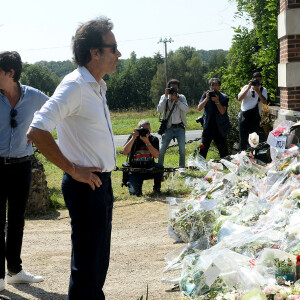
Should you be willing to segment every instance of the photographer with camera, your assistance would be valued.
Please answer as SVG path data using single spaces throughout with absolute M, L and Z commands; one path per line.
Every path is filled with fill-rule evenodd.
M 153 173 L 131 172 L 129 174 L 127 183 L 130 195 L 142 196 L 142 189 L 143 181 L 147 179 L 154 179 L 153 192 L 157 194 L 161 194 L 161 183 L 163 175 L 163 166 L 154 162 L 154 158 L 158 158 L 159 154 L 159 142 L 158 138 L 150 134 L 151 130 L 150 122 L 146 120 L 143 120 L 138 123 L 138 129 L 134 129 L 133 133 L 129 137 L 123 148 L 123 155 L 129 155 L 129 163 L 130 167 L 137 168 L 154 168 L 161 169 L 162 171 Z
M 221 158 L 222 158 L 228 155 L 228 150 L 226 140 L 226 136 L 230 130 L 231 126 L 227 112 L 228 102 L 229 104 L 229 99 L 227 95 L 220 92 L 221 84 L 220 79 L 216 78 L 211 78 L 209 81 L 210 90 L 204 92 L 199 102 L 198 109 L 200 111 L 204 109 L 202 126 L 203 126 L 202 138 L 202 142 L 200 146 L 200 155 L 206 158 L 212 140 L 214 140 L 219 152 Z
M 186 114 L 189 110 L 189 105 L 188 107 L 187 101 L 184 95 L 178 93 L 179 89 L 179 81 L 175 79 L 171 79 L 167 84 L 167 88 L 165 89 L 165 93 L 161 97 L 157 109 L 158 112 L 163 113 L 162 125 L 165 124 L 163 132 L 159 131 L 162 136 L 161 146 L 159 152 L 160 152 L 158 162 L 160 165 L 164 165 L 164 157 L 168 146 L 173 138 L 176 138 L 178 143 L 179 149 L 179 168 L 185 168 L 185 128 L 187 123 L 186 120 Z
M 267 89 L 262 86 L 262 76 L 260 72 L 255 72 L 252 77 L 248 84 L 243 87 L 238 95 L 238 99 L 241 103 L 241 110 L 239 114 L 239 140 L 240 138 L 239 149 L 240 151 L 245 150 L 249 147 L 248 141 L 248 137 L 250 133 L 254 132 L 258 133 L 260 130 L 260 122 L 261 118 L 260 116 L 262 108 L 262 103 L 267 105 Z

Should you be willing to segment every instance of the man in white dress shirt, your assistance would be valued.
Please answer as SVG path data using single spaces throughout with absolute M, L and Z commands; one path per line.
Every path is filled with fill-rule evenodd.
M 68 300 L 78 299 L 101 300 L 105 298 L 102 288 L 104 284 L 109 263 L 113 198 L 113 193 L 111 183 L 111 172 L 114 168 L 116 163 L 116 154 L 109 112 L 106 99 L 106 85 L 102 78 L 105 74 L 115 72 L 118 60 L 121 55 L 117 48 L 115 37 L 112 31 L 113 25 L 110 20 L 105 17 L 83 23 L 77 30 L 72 42 L 73 46 L 74 62 L 78 65 L 77 69 L 65 77 L 49 100 L 34 117 L 27 134 L 28 139 L 34 142 L 37 147 L 44 155 L 48 159 L 64 171 L 62 190 L 65 202 L 70 214 L 72 231 L 71 237 L 72 241 L 71 271 Z M 54 140 L 50 132 L 57 128 L 59 148 Z

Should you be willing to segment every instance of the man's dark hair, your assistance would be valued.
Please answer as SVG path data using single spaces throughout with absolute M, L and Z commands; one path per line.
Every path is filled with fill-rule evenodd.
M 113 23 L 106 17 L 99 17 L 98 19 L 92 20 L 80 25 L 75 34 L 72 38 L 73 60 L 76 64 L 80 66 L 85 66 L 91 59 L 90 49 L 99 49 L 100 53 L 103 53 L 103 49 L 100 48 L 103 44 L 103 35 L 109 32 L 113 29 Z
M 5 73 L 9 72 L 13 69 L 15 73 L 14 74 L 13 78 L 15 82 L 18 82 L 20 78 L 22 71 L 22 63 L 21 58 L 18 52 L 14 51 L 3 51 L 5 52 L 0 52 L 0 69 L 2 69 Z
M 218 78 L 210 78 L 209 81 L 209 85 L 216 84 L 221 85 L 221 80 Z
M 172 84 L 177 84 L 179 88 L 180 83 L 179 80 L 175 79 L 172 79 L 168 81 L 167 86 L 169 89 L 171 85 Z
M 254 72 L 252 78 L 261 77 L 262 79 L 262 76 L 260 72 Z

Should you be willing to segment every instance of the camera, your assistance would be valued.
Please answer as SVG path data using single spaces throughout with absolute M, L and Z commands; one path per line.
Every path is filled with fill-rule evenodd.
M 139 132 L 139 136 L 144 137 L 149 133 L 149 132 L 148 128 L 140 127 L 142 128 L 138 128 L 137 131 Z
M 254 79 L 251 81 L 251 85 L 254 86 L 258 86 L 259 84 L 259 80 L 258 79 Z
M 204 123 L 203 116 L 201 116 L 199 117 L 195 120 L 197 124 L 198 123 L 200 123 L 203 127 L 203 121 Z
M 213 91 L 209 91 L 209 97 L 215 97 L 219 94 L 218 91 L 214 90 Z
M 170 94 L 174 94 L 177 93 L 177 89 L 174 87 L 169 87 L 171 88 L 166 88 L 168 89 Z
M 168 120 L 166 119 L 160 119 L 159 121 L 161 122 L 158 132 L 159 135 L 163 135 L 167 128 Z

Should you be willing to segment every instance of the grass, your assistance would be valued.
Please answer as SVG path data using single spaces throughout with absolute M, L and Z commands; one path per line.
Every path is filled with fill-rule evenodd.
M 154 110 L 140 111 L 112 112 L 111 115 L 112 123 L 114 134 L 130 134 L 140 120 L 145 119 L 149 120 L 152 126 L 152 132 L 157 132 L 159 126 L 158 115 Z M 61 191 L 61 183 L 63 172 L 49 161 L 41 154 L 36 154 L 44 166 L 53 207 L 57 209 L 65 208 L 64 200 Z M 178 171 L 174 173 L 170 173 L 168 178 L 162 184 L 162 194 L 161 198 L 165 198 L 167 196 L 180 197 L 184 197 L 189 195 L 192 190 L 184 185 L 185 178 L 178 175 Z M 129 195 L 128 190 L 125 186 L 121 188 L 122 178 L 122 171 L 114 171 L 112 174 L 112 182 L 114 193 L 115 201 L 127 199 L 134 199 L 137 197 Z M 179 159 L 178 147 L 172 147 L 167 150 L 165 158 L 165 167 L 177 167 Z M 189 114 L 187 115 L 188 125 L 188 130 L 201 129 L 200 125 L 194 121 L 201 114 L 195 109 L 191 109 Z M 143 199 L 148 200 L 153 199 L 154 195 L 152 194 L 153 180 L 145 180 L 143 186 Z M 194 142 L 186 145 L 186 159 L 192 154 L 199 145 L 199 142 Z M 121 148 L 117 148 L 117 166 L 121 167 L 122 163 L 126 162 L 126 156 L 121 154 Z M 214 146 L 211 146 L 206 160 L 219 158 L 218 152 Z

